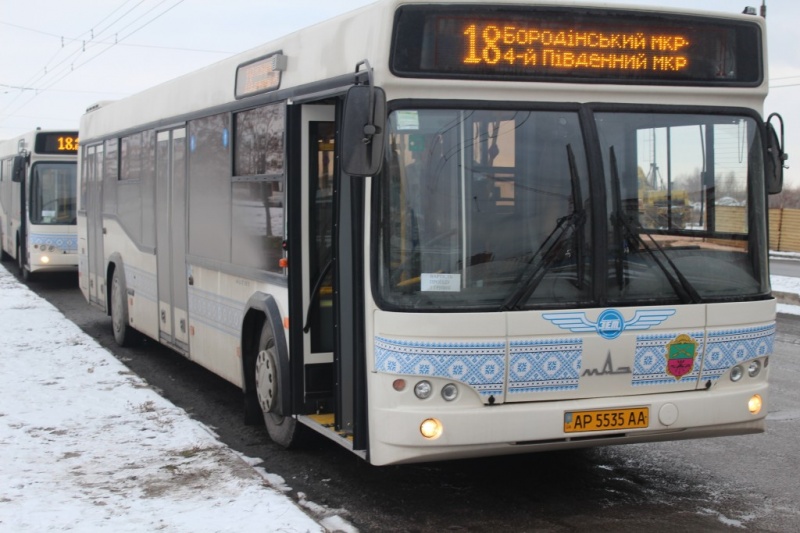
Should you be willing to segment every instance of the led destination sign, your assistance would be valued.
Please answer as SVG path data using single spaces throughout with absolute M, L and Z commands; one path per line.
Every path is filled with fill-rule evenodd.
M 36 153 L 43 154 L 77 154 L 79 146 L 78 132 L 45 132 L 36 134 L 35 146 L 34 149 Z
M 236 75 L 235 96 L 238 98 L 275 90 L 280 87 L 281 79 L 281 72 L 286 69 L 287 61 L 287 57 L 279 53 L 275 53 L 269 56 L 255 60 L 237 67 Z
M 692 17 L 643 14 L 636 12 L 541 8 L 491 8 L 472 6 L 403 6 L 398 11 L 395 22 L 391 69 L 399 76 L 619 82 L 624 83 L 653 83 L 755 85 L 761 82 L 761 35 L 759 26 L 754 23 Z

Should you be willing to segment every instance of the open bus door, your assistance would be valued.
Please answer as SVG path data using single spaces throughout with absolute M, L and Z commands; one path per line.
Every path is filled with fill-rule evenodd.
M 19 196 L 18 200 L 19 216 L 19 225 L 17 229 L 16 244 L 16 258 L 20 276 L 27 281 L 25 266 L 27 255 L 27 188 L 28 180 L 26 179 L 29 160 L 29 156 L 23 155 L 14 156 L 12 171 L 12 181 L 19 184 Z
M 295 410 L 308 420 L 310 426 L 353 450 L 364 450 L 366 446 L 366 403 L 363 374 L 363 314 L 363 243 L 361 237 L 364 214 L 362 186 L 355 185 L 362 192 L 354 193 L 352 181 L 338 178 L 337 149 L 338 124 L 335 105 L 303 105 L 300 112 L 302 188 L 302 293 L 302 332 L 295 331 L 296 336 L 302 335 L 302 362 L 294 358 L 298 353 L 294 339 L 292 368 Z

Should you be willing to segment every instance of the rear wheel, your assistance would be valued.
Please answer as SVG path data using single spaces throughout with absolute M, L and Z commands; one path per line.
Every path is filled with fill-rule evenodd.
M 281 415 L 276 413 L 276 409 L 284 382 L 281 378 L 281 369 L 278 363 L 278 354 L 273 333 L 268 323 L 265 323 L 262 329 L 255 361 L 254 377 L 256 394 L 259 406 L 263 414 L 265 424 L 271 439 L 278 444 L 286 448 L 296 447 L 299 442 L 298 436 L 299 432 L 296 419 L 290 416 Z
M 119 346 L 129 346 L 133 344 L 140 338 L 138 334 L 129 324 L 129 318 L 127 304 L 127 293 L 125 281 L 118 268 L 115 268 L 112 278 L 111 291 L 111 310 L 112 328 L 115 341 Z

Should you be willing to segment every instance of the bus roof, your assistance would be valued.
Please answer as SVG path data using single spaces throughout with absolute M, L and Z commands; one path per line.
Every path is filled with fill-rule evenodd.
M 485 99 L 485 90 L 490 87 L 520 93 L 531 90 L 518 82 L 497 80 L 475 84 L 458 80 L 399 79 L 390 74 L 389 64 L 394 14 L 399 5 L 432 4 L 431 0 L 382 0 L 295 32 L 118 101 L 102 102 L 89 107 L 81 120 L 81 136 L 86 141 L 124 132 L 144 124 L 154 126 L 175 124 L 200 110 L 221 110 L 236 101 L 234 91 L 237 69 L 241 66 L 278 53 L 286 59 L 282 66 L 280 90 L 314 85 L 323 81 L 355 75 L 356 65 L 366 59 L 373 70 L 377 83 L 385 87 L 390 98 L 392 86 L 402 89 L 407 97 L 420 97 L 433 91 L 453 97 L 460 93 L 465 98 Z M 752 22 L 756 20 L 764 28 L 762 17 L 736 13 L 723 14 L 697 10 L 690 11 L 651 6 L 636 6 L 607 3 L 569 2 L 550 0 L 503 0 L 502 6 L 549 6 L 636 11 L 643 13 L 676 13 Z M 741 104 L 756 108 L 766 95 L 766 74 L 760 88 L 741 89 L 729 95 L 731 105 Z M 571 101 L 595 101 L 604 90 L 601 85 L 593 85 L 591 89 L 569 86 L 568 95 Z M 658 87 L 654 86 L 652 100 L 657 103 L 664 95 L 697 94 L 697 88 L 664 87 L 660 96 Z M 435 5 L 457 4 L 464 5 L 486 4 L 485 0 L 438 0 Z M 546 99 L 564 98 L 565 84 L 553 84 Z M 607 93 L 628 93 L 623 101 L 630 101 L 637 89 L 614 87 L 605 89 Z M 264 100 L 247 96 L 241 102 L 251 100 L 255 105 Z M 516 99 L 530 99 L 520 95 Z M 643 102 L 648 100 L 640 95 Z

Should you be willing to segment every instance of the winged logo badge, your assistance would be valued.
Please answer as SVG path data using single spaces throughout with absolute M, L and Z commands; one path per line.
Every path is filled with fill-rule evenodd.
M 631 320 L 626 321 L 619 310 L 613 309 L 607 309 L 600 314 L 596 322 L 589 320 L 584 312 L 546 313 L 541 316 L 560 328 L 575 332 L 596 332 L 602 337 L 609 340 L 617 338 L 626 330 L 646 330 L 658 325 L 677 312 L 673 309 L 637 310 Z

